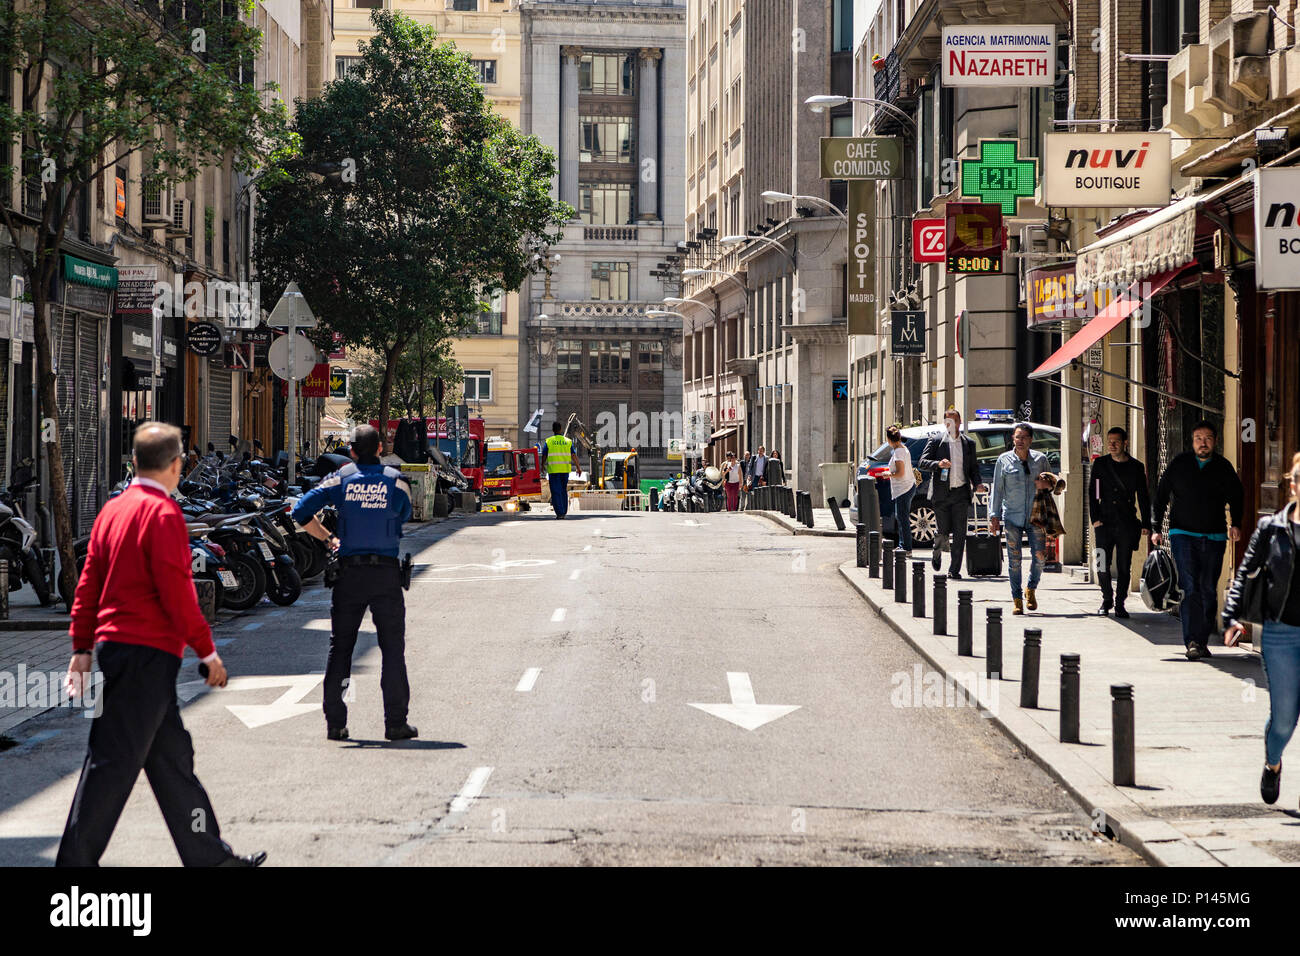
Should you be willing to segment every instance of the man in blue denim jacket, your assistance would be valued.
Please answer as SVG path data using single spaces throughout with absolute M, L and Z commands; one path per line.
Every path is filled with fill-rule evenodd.
M 989 507 L 991 532 L 996 535 L 1005 523 L 1009 578 L 1015 615 L 1023 614 L 1021 551 L 1023 541 L 1026 536 L 1032 555 L 1027 591 L 1029 610 L 1037 610 L 1036 589 L 1041 577 L 1045 543 L 1043 533 L 1030 523 L 1038 475 L 1047 470 L 1048 464 L 1046 455 L 1031 448 L 1034 433 L 1031 424 L 1023 422 L 1016 424 L 1013 435 L 1013 450 L 1003 454 L 997 459 Z

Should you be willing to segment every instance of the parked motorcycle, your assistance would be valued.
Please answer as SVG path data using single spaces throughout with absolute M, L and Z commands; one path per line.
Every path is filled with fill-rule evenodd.
M 725 510 L 724 476 L 722 470 L 715 466 L 710 465 L 698 471 L 699 480 L 697 485 L 699 489 L 704 510 L 708 512 L 716 512 Z
M 0 493 L 0 558 L 9 561 L 9 591 L 21 590 L 24 580 L 31 584 L 42 607 L 55 603 L 49 588 L 47 569 L 40 552 L 36 547 L 37 533 L 34 527 L 25 520 L 19 498 L 36 483 L 30 460 L 26 460 L 15 472 L 8 490 Z M 72 596 L 64 596 L 70 608 Z

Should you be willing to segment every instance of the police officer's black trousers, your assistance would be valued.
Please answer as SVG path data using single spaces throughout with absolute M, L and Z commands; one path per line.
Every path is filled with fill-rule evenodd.
M 400 568 L 363 565 L 344 567 L 333 590 L 331 614 L 332 633 L 324 683 L 324 710 L 328 728 L 342 728 L 347 724 L 347 708 L 343 700 L 343 682 L 350 678 L 352 658 L 359 629 L 368 606 L 375 625 L 382 658 L 381 686 L 386 727 L 402 726 L 407 720 L 410 693 L 404 657 L 405 610 Z
M 184 866 L 214 866 L 231 857 L 231 848 L 220 839 L 219 827 L 206 792 L 194 773 L 192 740 L 181 721 L 176 696 L 176 679 L 182 659 L 152 647 L 113 642 L 99 644 L 98 662 L 105 681 L 100 690 L 102 708 L 91 724 L 88 750 L 56 859 L 57 866 L 97 866 L 140 772 L 144 770 Z

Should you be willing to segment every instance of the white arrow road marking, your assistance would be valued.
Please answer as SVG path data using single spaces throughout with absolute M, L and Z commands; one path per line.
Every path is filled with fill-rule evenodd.
M 533 579 L 543 577 L 539 574 L 523 574 L 519 575 L 499 575 L 459 578 L 431 578 L 423 577 L 416 579 L 415 583 L 457 583 L 461 582 Z
M 485 766 L 476 768 L 471 774 L 460 792 L 450 803 L 450 813 L 456 814 L 468 811 L 475 801 L 482 793 L 494 768 Z
M 305 674 L 301 675 L 235 677 L 230 679 L 225 690 L 234 691 L 289 687 L 282 695 L 270 704 L 252 705 L 227 705 L 227 709 L 241 720 L 250 730 L 288 718 L 319 711 L 320 705 L 300 703 L 301 699 L 317 687 L 323 680 L 324 674 Z M 200 680 L 177 685 L 177 694 L 180 699 L 187 701 L 210 690 L 204 681 Z
M 566 609 L 561 607 L 556 609 L 553 613 L 551 620 L 552 623 L 559 623 L 565 621 Z
M 532 691 L 541 672 L 541 668 L 528 668 L 516 687 L 516 692 L 530 692 Z
M 570 581 L 574 581 L 578 580 L 582 569 L 576 569 L 571 572 L 569 579 Z
M 553 559 L 520 559 L 503 561 L 491 564 L 472 563 L 459 565 L 437 566 L 425 569 L 425 573 L 442 573 L 460 570 L 480 570 L 499 571 L 510 568 L 523 567 L 537 567 L 556 563 Z
M 702 527 L 707 526 L 706 523 L 697 523 L 692 519 L 688 519 L 680 523 L 681 526 L 690 527 Z
M 799 709 L 801 705 L 760 705 L 755 702 L 755 695 L 747 672 L 727 672 L 732 702 L 728 704 L 689 703 L 689 705 L 717 717 L 724 719 L 750 731 Z

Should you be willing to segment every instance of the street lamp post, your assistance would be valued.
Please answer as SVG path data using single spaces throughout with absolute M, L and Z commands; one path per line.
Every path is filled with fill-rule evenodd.
M 773 204 L 785 202 L 790 202 L 795 200 L 817 204 L 831 211 L 835 215 L 847 223 L 847 215 L 831 202 L 816 196 L 800 194 L 793 194 L 772 190 L 768 190 L 761 193 L 761 197 L 766 203 Z
M 834 95 L 817 95 L 806 98 L 805 102 L 813 111 L 819 113 L 831 108 L 843 105 L 849 102 L 860 102 L 868 104 L 886 112 L 905 123 L 909 126 L 914 134 L 918 132 L 917 126 L 910 116 L 894 105 L 881 100 L 869 97 Z

